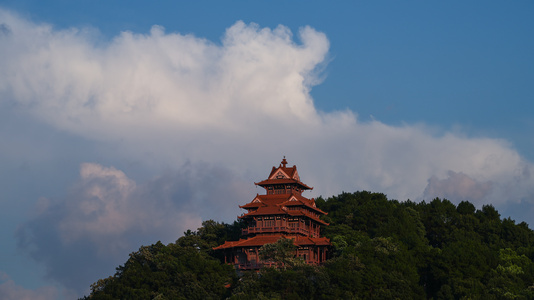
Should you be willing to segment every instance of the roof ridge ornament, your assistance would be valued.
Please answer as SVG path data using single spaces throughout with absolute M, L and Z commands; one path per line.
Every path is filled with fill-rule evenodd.
M 286 168 L 287 162 L 286 158 L 284 157 L 286 156 L 283 156 L 283 160 L 282 160 L 281 164 L 283 168 Z

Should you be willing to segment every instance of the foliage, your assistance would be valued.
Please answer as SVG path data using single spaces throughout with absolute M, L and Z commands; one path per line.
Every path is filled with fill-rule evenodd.
M 290 239 L 281 239 L 278 243 L 265 245 L 260 252 L 263 258 L 277 262 L 279 268 L 266 268 L 256 272 L 237 272 L 230 266 L 224 264 L 218 252 L 211 249 L 227 240 L 237 240 L 244 225 L 241 221 L 228 224 L 207 221 L 196 231 L 188 231 L 174 243 L 165 246 L 159 242 L 150 246 L 142 246 L 124 265 L 119 267 L 115 275 L 98 281 L 92 285 L 89 299 L 342 299 L 534 299 L 534 233 L 525 222 L 517 224 L 509 218 L 503 219 L 493 206 L 485 205 L 479 209 L 465 200 L 456 205 L 445 199 L 435 199 L 429 202 L 420 202 L 389 200 L 384 194 L 361 191 L 316 200 L 317 207 L 329 213 L 323 219 L 331 225 L 324 228 L 322 234 L 332 240 L 331 258 L 321 266 L 305 265 L 292 256 L 294 246 Z
M 291 268 L 304 263 L 302 260 L 294 256 L 295 251 L 297 247 L 293 243 L 293 239 L 282 238 L 274 243 L 266 244 L 262 246 L 259 250 L 260 257 L 262 261 L 270 261 L 275 262 L 278 268 L 286 269 L 287 267 Z
M 115 275 L 97 282 L 91 286 L 91 294 L 85 298 L 92 299 L 217 299 L 224 298 L 228 291 L 225 286 L 236 280 L 236 273 L 231 266 L 223 264 L 215 258 L 209 255 L 211 249 L 224 234 L 227 226 L 211 221 L 203 222 L 203 227 L 196 232 L 188 231 L 174 243 L 165 246 L 160 241 L 153 245 L 140 247 L 138 251 L 131 253 L 127 262 L 122 266 L 118 267 Z

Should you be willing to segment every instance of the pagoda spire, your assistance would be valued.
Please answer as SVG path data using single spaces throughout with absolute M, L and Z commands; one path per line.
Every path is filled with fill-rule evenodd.
M 284 155 L 282 162 L 281 163 L 281 164 L 283 168 L 286 168 L 287 162 L 287 161 Z

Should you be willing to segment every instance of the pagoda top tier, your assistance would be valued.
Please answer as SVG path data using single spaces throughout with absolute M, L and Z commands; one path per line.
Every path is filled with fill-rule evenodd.
M 262 187 L 266 189 L 269 195 L 269 190 L 277 189 L 275 190 L 281 189 L 281 186 L 285 186 L 286 188 L 290 186 L 292 190 L 295 190 L 301 192 L 304 190 L 310 190 L 314 187 L 310 187 L 300 181 L 300 178 L 296 166 L 288 167 L 286 158 L 284 157 L 279 166 L 280 167 L 273 167 L 267 179 L 262 181 L 254 184 Z

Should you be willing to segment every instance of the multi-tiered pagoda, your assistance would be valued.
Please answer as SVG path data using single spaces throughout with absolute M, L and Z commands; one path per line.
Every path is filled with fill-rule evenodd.
M 316 207 L 315 200 L 302 196 L 303 191 L 313 189 L 300 181 L 296 166 L 288 167 L 285 156 L 279 167 L 273 167 L 267 179 L 255 184 L 262 187 L 267 191 L 265 195 L 258 195 L 249 203 L 239 207 L 249 211 L 238 218 L 245 220 L 247 226 L 242 232 L 243 238 L 237 241 L 228 241 L 213 249 L 224 251 L 226 263 L 234 264 L 240 269 L 258 269 L 265 265 L 269 265 L 273 263 L 261 261 L 259 254 L 260 247 L 268 243 L 273 243 L 282 238 L 292 239 L 297 249 L 295 255 L 302 258 L 307 264 L 319 264 L 326 260 L 329 246 L 331 245 L 329 239 L 320 236 L 320 227 L 328 224 L 320 219 L 321 214 L 325 216 L 325 212 Z

